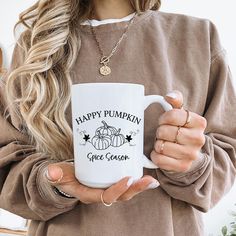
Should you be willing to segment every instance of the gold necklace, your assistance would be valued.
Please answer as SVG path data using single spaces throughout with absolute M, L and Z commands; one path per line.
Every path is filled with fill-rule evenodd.
M 136 14 L 135 12 L 135 14 L 131 20 L 129 22 L 125 28 L 125 29 L 122 35 L 117 42 L 109 55 L 110 56 L 105 56 L 105 55 L 102 49 L 96 34 L 94 28 L 89 19 L 90 28 L 93 36 L 95 40 L 101 56 L 100 62 L 98 63 L 102 64 L 102 65 L 99 70 L 101 75 L 105 76 L 111 74 L 111 69 L 108 65 L 109 61 L 110 63 L 110 58 L 113 56 L 117 49 L 120 44 L 127 33 L 127 32 L 129 28 L 133 22 L 135 18 Z

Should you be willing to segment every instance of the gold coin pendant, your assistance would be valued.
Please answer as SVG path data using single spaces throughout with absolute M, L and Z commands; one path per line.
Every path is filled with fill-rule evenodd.
M 111 68 L 109 66 L 105 65 L 101 67 L 100 70 L 100 74 L 105 76 L 111 74 Z

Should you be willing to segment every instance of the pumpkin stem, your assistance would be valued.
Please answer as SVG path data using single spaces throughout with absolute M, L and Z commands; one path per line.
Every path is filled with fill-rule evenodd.
M 119 134 L 121 130 L 120 127 L 117 131 L 116 135 L 120 135 Z
M 103 124 L 105 128 L 108 128 L 108 124 L 104 121 L 102 121 Z

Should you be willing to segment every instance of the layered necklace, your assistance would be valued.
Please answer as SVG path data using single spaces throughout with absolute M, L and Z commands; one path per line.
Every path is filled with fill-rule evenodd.
M 110 61 L 111 58 L 117 50 L 117 49 L 126 35 L 128 31 L 128 30 L 132 24 L 137 14 L 136 12 L 135 15 L 133 17 L 126 26 L 123 33 L 113 48 L 108 56 L 106 55 L 105 54 L 101 46 L 97 36 L 94 28 L 92 25 L 90 19 L 89 22 L 91 31 L 94 38 L 96 42 L 101 58 L 99 63 L 102 64 L 102 65 L 99 70 L 101 75 L 105 76 L 111 74 L 111 69 L 108 65 Z

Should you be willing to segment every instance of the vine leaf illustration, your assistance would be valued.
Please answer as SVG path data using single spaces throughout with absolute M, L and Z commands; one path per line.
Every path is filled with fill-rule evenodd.
M 138 128 L 136 131 L 130 131 L 131 136 L 134 135 L 132 136 L 136 136 L 139 132 Z
M 79 144 L 84 146 L 88 143 L 91 143 L 94 147 L 95 149 L 100 150 L 104 150 L 111 146 L 115 147 L 119 147 L 127 143 L 131 146 L 136 146 L 136 144 L 131 142 L 133 142 L 135 137 L 140 131 L 139 129 L 138 129 L 134 131 L 130 131 L 127 135 L 123 135 L 121 132 L 121 128 L 118 129 L 114 127 L 109 125 L 104 121 L 102 121 L 103 126 L 98 127 L 95 132 L 95 135 L 90 136 L 90 134 L 88 134 L 86 130 L 81 130 L 78 128 L 75 130 L 83 137 L 81 137 L 83 141 L 84 142 Z
M 136 146 L 136 144 L 132 144 L 131 141 L 132 141 L 134 136 L 135 136 L 139 133 L 139 129 L 135 130 L 137 131 L 132 131 L 128 132 L 130 133 L 130 135 L 126 135 L 126 140 L 129 144 L 129 146 Z
M 85 146 L 87 142 L 90 142 L 90 135 L 85 133 L 87 132 L 85 130 L 81 131 L 80 130 L 78 127 L 76 131 L 80 134 L 79 135 L 83 136 L 83 138 L 82 138 L 84 141 L 84 143 L 81 143 L 79 144 Z

